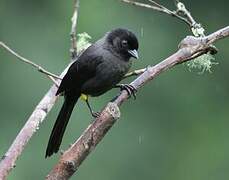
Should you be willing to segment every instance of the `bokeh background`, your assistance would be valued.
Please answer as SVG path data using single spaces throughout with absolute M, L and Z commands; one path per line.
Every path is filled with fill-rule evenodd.
M 220 52 L 215 57 L 219 64 L 212 68 L 212 73 L 205 73 L 201 75 L 195 70 L 190 72 L 185 65 L 180 65 L 162 74 L 143 88 L 139 90 L 137 100 L 130 100 L 121 107 L 122 116 L 94 151 L 84 162 L 72 179 L 92 180 L 143 179 L 172 180 L 224 180 L 229 178 L 229 84 L 228 80 L 229 58 L 229 40 L 225 39 L 216 44 Z M 0 39 L 21 54 L 57 74 L 61 72 L 69 62 L 69 36 L 73 6 L 73 1 L 49 0 L 32 1 L 28 0 L 0 0 Z M 140 68 L 156 64 L 177 50 L 177 46 L 181 39 L 190 34 L 189 28 L 182 22 L 167 15 L 122 3 L 118 0 L 101 0 L 95 1 L 85 0 L 80 2 L 80 11 L 77 32 L 86 32 L 92 36 L 92 42 L 103 36 L 105 32 L 117 27 L 124 27 L 130 29 L 136 33 L 140 42 L 140 60 L 136 61 L 132 69 Z M 20 62 L 13 56 L 0 48 L 0 155 L 3 156 L 39 101 L 51 86 L 51 82 L 44 76 L 31 67 Z M 17 166 L 9 176 L 8 180 L 38 180 L 43 179 L 58 160 L 59 154 L 47 159 L 44 158 L 47 142 L 56 117 L 62 103 L 62 99 L 60 99 L 41 126 L 38 132 L 34 135 L 17 162 Z M 228 25 L 229 9 L 229 1 L 221 0 L 216 1 L 210 0 L 185 0 L 185 4 L 197 20 L 202 23 L 209 33 Z M 84 102 L 79 102 L 73 113 L 62 143 L 61 149 L 65 149 L 76 140 L 92 120 Z M 117 94 L 118 90 L 113 90 L 100 97 L 92 100 L 93 107 L 99 110 L 113 97 Z M 161 0 L 160 2 L 170 8 L 174 8 L 173 1 Z

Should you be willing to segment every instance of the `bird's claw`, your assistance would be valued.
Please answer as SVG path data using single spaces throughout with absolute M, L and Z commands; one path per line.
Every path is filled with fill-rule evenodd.
M 120 84 L 119 86 L 121 91 L 124 90 L 126 90 L 129 96 L 133 95 L 131 96 L 135 97 L 133 98 L 136 99 L 136 95 L 137 89 L 131 85 L 129 84 Z
M 95 118 L 99 117 L 101 114 L 100 112 L 92 112 L 92 116 Z

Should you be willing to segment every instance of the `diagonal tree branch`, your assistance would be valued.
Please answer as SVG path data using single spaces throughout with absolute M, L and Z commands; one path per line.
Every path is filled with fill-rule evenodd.
M 44 119 L 55 103 L 57 98 L 55 95 L 56 90 L 56 86 L 52 86 L 39 103 L 29 118 L 26 123 L 17 136 L 8 150 L 2 158 L 1 162 L 0 163 L 0 178 L 1 180 L 5 180 L 10 171 L 16 166 L 16 163 L 15 163 L 17 159 L 21 154 L 28 142 L 32 136 L 37 130 L 39 127 L 40 123 L 42 123 Z
M 45 118 L 54 105 L 58 97 L 55 94 L 57 90 L 57 87 L 60 82 L 60 81 L 67 71 L 71 63 L 69 64 L 61 74 L 60 77 L 53 74 L 49 72 L 40 66 L 21 56 L 16 53 L 2 42 L 0 42 L 0 45 L 7 50 L 12 54 L 22 61 L 31 65 L 34 67 L 38 68 L 39 71 L 51 77 L 55 77 L 56 78 L 55 83 L 57 86 L 52 86 L 38 104 L 34 110 L 24 126 L 19 133 L 13 142 L 8 150 L 2 158 L 0 162 L 0 180 L 5 180 L 10 172 L 16 165 L 16 161 L 21 154 L 27 144 L 31 138 L 34 133 L 39 129 L 39 125 L 43 122 Z M 78 9 L 78 5 L 74 4 L 74 13 L 73 17 L 77 17 Z M 72 28 L 76 28 L 77 24 L 77 18 L 74 18 Z M 72 44 L 73 49 L 77 44 L 76 45 L 76 40 L 72 40 L 73 46 Z M 75 0 L 75 3 L 79 3 L 79 0 Z M 77 56 L 77 51 L 73 53 Z M 75 37 L 75 32 L 73 32 L 73 36 Z M 71 37 L 72 39 L 72 35 L 71 33 Z
M 96 118 L 94 122 L 88 126 L 88 127 L 78 139 L 68 150 L 64 152 L 59 161 L 50 172 L 46 178 L 48 180 L 65 180 L 70 178 L 73 174 L 79 167 L 84 160 L 93 150 L 96 146 L 102 139 L 120 116 L 119 106 L 120 106 L 128 99 L 128 95 L 126 91 L 122 91 L 120 95 L 112 102 L 108 103 L 101 113 L 100 117 Z M 142 75 L 141 75 L 130 84 L 137 89 L 141 88 L 143 86 L 147 83 L 152 80 L 161 73 L 176 65 L 191 59 L 195 54 L 201 55 L 211 48 L 211 44 L 220 39 L 225 38 L 229 36 L 229 26 L 226 27 L 215 32 L 205 37 L 199 37 L 199 38 L 191 36 L 186 37 L 185 39 L 181 41 L 178 51 L 163 61 L 154 66 L 147 68 Z

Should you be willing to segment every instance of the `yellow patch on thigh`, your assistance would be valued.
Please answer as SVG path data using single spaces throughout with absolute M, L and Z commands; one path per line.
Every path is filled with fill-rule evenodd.
M 86 101 L 88 100 L 89 96 L 85 94 L 81 94 L 80 99 Z

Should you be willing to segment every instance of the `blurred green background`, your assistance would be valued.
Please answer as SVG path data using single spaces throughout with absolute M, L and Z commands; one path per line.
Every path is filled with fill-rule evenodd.
M 190 72 L 186 66 L 180 65 L 162 74 L 153 81 L 139 90 L 137 100 L 131 99 L 121 107 L 122 116 L 95 150 L 84 162 L 72 179 L 92 180 L 143 179 L 170 180 L 222 180 L 229 179 L 229 87 L 228 77 L 229 61 L 229 42 L 226 38 L 215 45 L 219 48 L 219 53 L 215 56 L 220 65 L 212 67 L 213 72 L 200 75 L 195 71 Z M 69 62 L 69 36 L 73 1 L 49 0 L 32 1 L 28 0 L 0 0 L 0 39 L 21 54 L 55 73 L 60 73 Z M 80 5 L 80 11 L 77 32 L 88 32 L 95 41 L 108 31 L 116 27 L 124 27 L 130 29 L 136 33 L 140 42 L 140 54 L 141 60 L 136 61 L 132 69 L 141 68 L 158 63 L 177 50 L 177 46 L 181 39 L 190 34 L 188 27 L 182 22 L 167 15 L 122 3 L 118 0 L 81 0 Z M 51 83 L 46 77 L 29 66 L 19 62 L 16 58 L 0 48 L 0 92 L 1 96 L 0 105 L 0 156 L 4 154 L 26 121 L 37 104 L 50 87 Z M 18 160 L 16 167 L 9 176 L 8 180 L 39 180 L 44 178 L 58 159 L 59 154 L 47 159 L 44 158 L 47 142 L 56 117 L 62 103 L 61 98 L 52 110 L 38 131 L 33 137 Z M 197 20 L 203 24 L 209 33 L 228 25 L 229 8 L 229 1 L 221 0 L 216 1 L 210 0 L 185 0 L 185 4 Z M 92 120 L 84 102 L 79 102 L 73 113 L 62 144 L 61 149 L 66 149 L 70 143 L 74 142 Z M 92 102 L 93 108 L 99 110 L 119 91 L 113 90 L 98 98 L 94 98 Z M 170 8 L 174 8 L 173 0 L 160 2 Z

